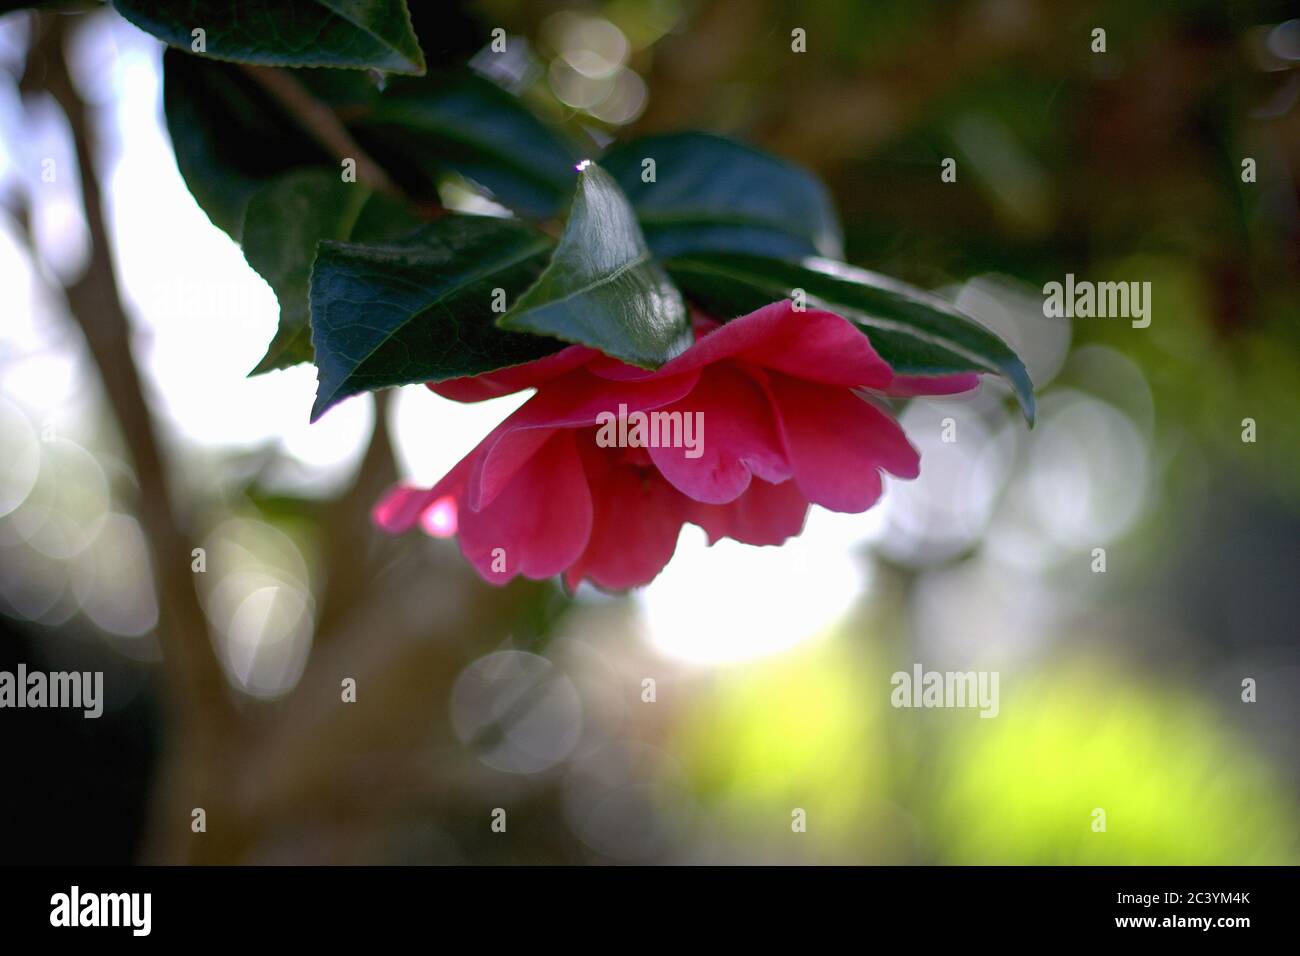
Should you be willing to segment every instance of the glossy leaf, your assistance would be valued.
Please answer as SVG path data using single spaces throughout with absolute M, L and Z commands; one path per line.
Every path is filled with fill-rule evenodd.
M 290 172 L 262 187 L 248 203 L 243 232 L 243 249 L 246 260 L 273 287 L 280 305 L 279 325 L 267 353 L 250 375 L 286 367 L 313 359 L 308 295 L 310 275 L 319 240 L 385 241 L 415 229 L 419 221 L 400 203 L 357 183 L 344 183 L 336 173 L 315 169 Z
M 577 156 L 560 134 L 534 116 L 517 97 L 467 69 L 417 78 L 395 78 L 356 124 L 358 134 L 384 164 L 401 174 L 405 166 L 427 182 L 422 191 L 431 194 L 438 177 L 449 171 L 455 171 L 483 188 L 497 201 L 524 216 L 541 219 L 557 215 L 570 195 Z
M 679 292 L 648 250 L 629 204 L 613 179 L 601 167 L 586 162 L 579 173 L 577 192 L 566 226 L 550 263 L 536 283 L 524 293 L 498 324 L 505 329 L 533 332 L 592 347 L 632 364 L 653 369 L 690 346 L 691 337 L 686 307 Z
M 318 248 L 310 286 L 312 336 L 318 373 L 318 390 L 312 420 L 349 395 L 385 387 L 474 375 L 538 358 L 563 347 L 556 339 L 504 331 L 494 325 L 494 290 L 502 289 L 507 300 L 525 290 L 547 267 L 553 240 L 518 221 L 476 216 L 448 216 L 427 225 L 401 241 L 384 244 L 362 244 L 325 241 Z
M 178 166 L 189 190 L 214 224 L 238 240 L 241 233 L 247 202 L 259 188 L 286 170 L 314 166 L 337 170 L 340 164 L 329 155 L 238 66 L 207 61 L 169 48 L 164 55 L 164 111 Z M 333 71 L 308 71 L 302 75 L 318 82 L 339 76 Z M 345 75 L 361 92 L 369 83 L 361 74 Z
M 116 9 L 129 21 L 174 47 L 195 53 L 193 30 L 203 29 L 204 55 L 219 59 L 276 66 L 372 69 L 395 73 L 422 74 L 426 66 L 404 0 L 241 0 L 237 4 L 224 0 L 111 0 Z
M 600 162 L 618 182 L 634 206 L 650 248 L 662 259 L 697 252 L 727 251 L 792 259 L 810 255 L 841 256 L 841 229 L 827 190 L 814 176 L 799 167 L 737 141 L 702 132 L 652 135 L 613 148 Z M 650 181 L 646 160 L 653 160 L 654 181 Z
M 1022 361 L 1001 339 L 938 296 L 874 273 L 825 260 L 808 260 L 803 264 L 732 254 L 688 256 L 668 263 L 669 272 L 691 300 L 720 318 L 731 318 L 778 299 L 790 297 L 794 289 L 803 289 L 810 307 L 822 308 L 842 315 L 858 324 L 868 335 L 875 350 L 901 375 L 940 375 L 972 371 L 998 374 L 1010 383 L 1028 422 L 1033 423 L 1035 408 L 1033 387 Z

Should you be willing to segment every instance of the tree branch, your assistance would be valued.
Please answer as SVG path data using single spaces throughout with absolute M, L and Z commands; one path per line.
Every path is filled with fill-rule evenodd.
M 191 773 L 173 773 L 198 795 L 212 790 L 219 761 L 212 754 L 228 747 L 240 721 L 213 646 L 191 568 L 192 541 L 179 517 L 169 483 L 169 473 L 130 346 L 130 324 L 119 295 L 95 167 L 96 145 L 89 110 L 72 81 L 63 52 L 67 17 L 47 14 L 38 18 L 23 85 L 27 90 L 38 86 L 51 94 L 66 114 L 77 154 L 84 214 L 91 240 L 90 260 L 83 274 L 64 289 L 70 313 L 83 334 L 130 457 L 140 487 L 139 517 L 151 550 L 159 595 L 158 637 L 163 654 L 165 702 L 176 721 L 177 733 L 170 746 Z M 173 823 L 177 832 L 188 835 L 188 813 Z
M 371 507 L 397 478 L 392 446 L 387 426 L 388 393 L 381 391 L 375 393 L 375 422 L 370 441 L 351 487 L 330 504 L 323 520 L 321 555 L 325 578 L 320 610 L 317 620 L 317 642 L 323 643 L 333 638 L 338 623 L 352 605 L 365 597 L 374 577 L 373 550 L 360 546 L 374 533 L 370 518 Z
M 387 173 L 358 143 L 331 108 L 319 100 L 295 77 L 286 69 L 249 64 L 240 64 L 241 68 L 271 96 L 275 101 L 304 126 L 320 144 L 339 160 L 350 159 L 355 161 L 358 180 L 372 188 L 398 198 L 406 198 L 403 192 Z

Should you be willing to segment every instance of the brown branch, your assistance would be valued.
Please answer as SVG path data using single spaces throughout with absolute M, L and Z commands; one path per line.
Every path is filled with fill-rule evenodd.
M 290 795 L 297 801 L 324 800 L 331 781 L 310 767 L 326 768 L 336 752 L 320 743 L 319 730 L 355 713 L 338 702 L 339 673 L 358 673 L 370 695 L 391 680 L 425 682 L 432 673 L 445 683 L 453 677 L 459 661 L 452 641 L 413 641 L 409 635 L 428 626 L 430 590 L 409 588 L 424 610 L 410 615 L 413 625 L 396 628 L 390 620 L 397 603 L 391 593 L 374 594 L 381 554 L 361 544 L 370 538 L 369 508 L 395 476 L 383 395 L 377 396 L 375 430 L 352 487 L 327 508 L 321 554 L 326 580 L 317 630 L 318 646 L 299 687 L 279 705 L 274 722 L 262 726 L 257 719 L 267 713 L 254 705 L 238 710 L 216 656 L 190 568 L 191 540 L 168 480 L 169 472 L 130 346 L 130 327 L 117 286 L 101 203 L 92 117 L 72 81 L 62 54 L 66 17 L 45 14 L 36 19 L 24 90 L 46 89 L 65 111 L 73 134 L 92 253 L 85 273 L 64 290 L 71 316 L 82 331 L 139 479 L 138 513 L 150 546 L 159 593 L 159 639 L 163 652 L 163 690 L 169 713 L 168 754 L 156 783 L 149 857 L 164 863 L 238 860 Z M 391 177 L 355 141 L 331 109 L 319 101 L 288 71 L 259 67 L 243 67 L 311 135 L 338 158 L 355 158 L 359 180 L 378 190 L 403 196 Z M 220 827 L 197 839 L 189 832 L 189 809 L 202 806 Z M 448 633 L 457 633 L 464 620 L 444 609 L 437 619 Z M 372 722 L 365 727 L 364 740 L 386 739 L 390 732 Z M 359 640 L 376 633 L 406 634 L 406 641 Z M 368 646 L 369 667 L 355 659 L 358 645 Z M 439 603 L 455 605 L 448 592 Z
M 184 787 L 155 811 L 168 815 L 166 830 L 178 841 L 189 836 L 189 808 L 216 791 L 216 772 L 222 763 L 215 755 L 229 747 L 239 722 L 222 669 L 216 656 L 191 569 L 192 542 L 177 511 L 169 483 L 169 472 L 130 346 L 130 326 L 117 286 L 95 165 L 96 145 L 89 109 L 71 79 L 63 53 L 67 17 L 47 14 L 38 18 L 23 87 L 48 90 L 66 114 L 76 148 L 84 215 L 91 241 L 91 253 L 84 274 L 64 288 L 69 311 L 82 332 L 102 382 L 139 483 L 138 515 L 151 550 L 159 597 L 158 637 L 163 655 L 165 704 L 175 719 L 176 733 L 171 742 L 172 756 L 184 769 L 173 766 L 166 774 Z M 174 857 L 180 842 L 169 842 L 166 856 Z
M 358 143 L 332 109 L 318 99 L 295 77 L 286 69 L 241 63 L 241 68 L 269 95 L 292 116 L 327 150 L 338 160 L 351 159 L 355 161 L 358 180 L 376 190 L 400 198 L 405 198 L 404 193 L 383 168 Z
M 381 391 L 375 393 L 375 422 L 370 441 L 351 487 L 330 504 L 323 520 L 321 555 L 325 579 L 320 611 L 317 620 L 317 643 L 324 643 L 333 639 L 340 620 L 355 602 L 365 597 L 371 585 L 375 570 L 372 550 L 362 545 L 376 534 L 370 519 L 371 507 L 397 478 L 387 420 L 388 394 Z

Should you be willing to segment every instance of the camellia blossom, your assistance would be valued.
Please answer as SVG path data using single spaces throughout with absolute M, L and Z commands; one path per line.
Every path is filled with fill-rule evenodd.
M 919 473 L 919 456 L 895 420 L 870 399 L 871 392 L 898 396 L 951 394 L 976 387 L 975 373 L 929 378 L 895 375 L 860 328 L 833 312 L 797 310 L 785 299 L 723 324 L 699 318 L 693 346 L 655 371 L 635 368 L 584 346 L 571 346 L 535 362 L 428 386 L 445 397 L 469 403 L 533 388 L 537 391 L 431 489 L 396 486 L 375 507 L 375 521 L 394 534 L 418 525 L 443 535 L 452 523 L 463 553 L 485 579 L 501 585 L 519 574 L 536 579 L 562 574 L 571 589 L 585 578 L 606 589 L 623 590 L 650 582 L 670 560 L 684 522 L 703 527 L 711 544 L 724 537 L 755 545 L 778 545 L 801 531 L 810 502 L 838 512 L 858 513 L 870 508 L 882 494 L 881 472 L 912 479 Z M 693 416 L 704 426 L 697 446 L 642 441 L 631 447 L 611 446 L 597 424 L 638 413 Z

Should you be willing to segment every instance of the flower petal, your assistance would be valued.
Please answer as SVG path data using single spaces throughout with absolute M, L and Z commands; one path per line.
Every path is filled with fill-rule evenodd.
M 834 511 L 856 513 L 868 509 L 881 495 L 880 468 L 905 479 L 915 477 L 919 471 L 919 456 L 895 420 L 850 391 L 773 373 L 770 386 L 779 413 L 785 442 L 798 486 L 811 501 Z
M 813 381 L 850 387 L 886 387 L 893 377 L 889 367 L 874 350 L 865 334 L 842 316 L 822 310 L 796 311 L 789 300 L 782 300 L 735 319 L 698 339 L 691 348 L 661 368 L 659 374 L 676 374 L 730 357 Z
M 677 400 L 689 392 L 698 379 L 699 372 L 690 372 L 677 376 L 631 382 L 613 382 L 593 376 L 582 368 L 549 383 L 510 416 L 479 446 L 482 453 L 469 484 L 468 505 L 475 511 L 490 504 L 520 466 L 546 439 L 533 433 L 535 429 L 577 428 L 595 424 L 602 412 L 618 414 L 620 405 L 626 405 L 628 411 L 654 409 Z
M 649 455 L 664 477 L 686 495 L 697 501 L 719 504 L 736 500 L 750 484 L 751 475 L 773 482 L 789 479 L 792 472 L 774 420 L 774 410 L 763 388 L 731 362 L 709 365 L 687 397 L 654 412 L 680 415 L 681 428 L 673 433 L 678 439 L 690 433 L 696 447 L 649 447 Z
M 603 589 L 622 590 L 647 584 L 664 568 L 674 553 L 689 502 L 652 469 L 640 469 L 624 462 L 595 469 L 589 464 L 587 468 L 592 491 L 594 512 L 591 537 L 581 558 L 565 572 L 567 587 L 573 590 L 584 577 Z M 593 445 L 591 451 L 607 459 L 613 456 Z M 594 455 L 587 454 L 583 461 L 590 461 Z
M 723 505 L 696 503 L 691 510 L 689 520 L 704 529 L 711 545 L 725 537 L 750 545 L 779 545 L 801 532 L 810 503 L 793 480 L 774 484 L 757 479 L 752 481 L 744 494 L 734 501 Z
M 405 532 L 417 524 L 425 511 L 441 498 L 448 495 L 459 498 L 466 487 L 478 454 L 476 447 L 431 488 L 425 489 L 403 484 L 396 485 L 385 494 L 372 510 L 372 519 L 387 532 L 395 534 Z
M 574 345 L 539 359 L 476 376 L 455 378 L 427 384 L 428 388 L 443 397 L 465 403 L 478 402 L 536 387 L 603 356 L 593 349 Z
M 459 537 L 463 554 L 489 583 L 502 584 L 519 574 L 538 580 L 558 574 L 579 558 L 587 546 L 592 527 L 592 498 L 571 430 L 555 432 L 515 473 L 490 506 L 478 511 L 467 510 L 459 515 Z

